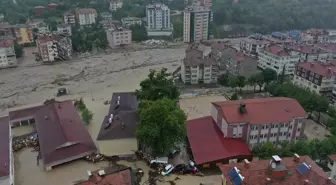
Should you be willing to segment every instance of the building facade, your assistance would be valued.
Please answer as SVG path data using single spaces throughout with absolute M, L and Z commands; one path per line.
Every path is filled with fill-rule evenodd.
M 58 35 L 45 35 L 43 36 L 39 36 L 36 42 L 38 50 L 39 55 L 43 63 L 44 62 L 53 62 L 57 60 L 66 60 L 71 59 L 72 52 L 72 48 L 71 39 L 67 37 L 65 37 Z
M 258 55 L 261 51 L 262 50 L 272 42 L 269 41 L 264 39 L 262 35 L 256 34 L 255 34 L 246 39 L 241 40 L 240 45 L 240 49 L 246 53 L 253 56 L 258 56 Z
M 14 44 L 13 40 L 3 40 L 1 41 L 0 42 L 0 68 L 16 67 L 17 65 L 17 61 L 14 48 Z
M 248 77 L 259 72 L 258 68 L 257 70 L 258 60 L 256 59 L 251 57 L 246 54 L 237 51 L 236 53 L 231 53 L 228 59 L 225 63 L 225 66 L 226 72 L 236 76 L 243 76 Z
M 121 22 L 123 26 L 128 28 L 132 25 L 141 25 L 142 23 L 142 19 L 137 17 L 125 17 L 121 19 Z
M 67 24 L 75 24 L 76 23 L 76 19 L 75 14 L 68 12 L 63 15 L 64 23 Z
M 42 20 L 38 19 L 34 19 L 32 20 L 27 20 L 26 24 L 32 29 L 37 29 L 39 34 L 46 34 L 50 33 L 48 25 Z
M 167 5 L 166 5 L 158 3 L 156 4 L 151 4 L 146 6 L 147 31 L 148 35 L 149 36 L 169 36 L 172 34 L 172 30 L 170 18 L 170 10 Z
M 326 61 L 329 57 L 329 52 L 315 45 L 311 44 L 292 44 L 294 45 L 290 45 L 286 46 L 290 49 L 291 49 L 291 54 L 294 55 L 298 55 L 299 57 L 299 61 L 301 62 L 305 62 L 310 61 L 308 62 L 317 61 Z
M 115 11 L 120 8 L 122 8 L 123 2 L 119 0 L 110 0 L 109 7 L 109 8 L 111 11 Z
M 279 75 L 283 73 L 283 70 L 285 75 L 292 75 L 294 72 L 296 63 L 298 63 L 300 58 L 299 55 L 291 54 L 291 51 L 287 48 L 280 45 L 275 44 L 271 44 L 260 50 L 260 51 L 258 55 L 258 67 L 262 69 L 266 69 L 269 68 L 275 71 Z
M 71 36 L 72 34 L 72 32 L 71 25 L 67 24 L 61 24 L 57 25 L 57 33 L 60 34 L 67 36 Z
M 305 126 L 305 120 L 308 116 L 307 114 L 300 104 L 295 99 L 279 97 L 273 98 L 249 99 L 221 102 L 212 102 L 211 115 L 225 137 L 234 138 L 241 138 L 252 148 L 260 144 L 267 142 L 271 142 L 276 145 L 281 143 L 283 141 L 295 141 L 303 137 Z M 258 116 L 262 114 L 265 116 Z
M 202 45 L 203 44 L 192 44 L 186 51 L 186 56 L 183 60 L 183 62 L 181 66 L 181 77 L 182 81 L 186 84 L 212 84 L 217 83 L 217 79 L 219 74 L 219 66 L 212 52 L 211 51 L 211 47 Z
M 309 90 L 318 94 L 323 95 L 327 97 L 332 98 L 332 91 L 336 81 L 336 66 L 333 64 L 325 62 L 319 62 L 306 62 L 300 63 L 296 66 L 294 75 L 293 80 L 293 84 L 297 85 L 301 87 Z
M 120 27 L 121 28 L 107 30 L 106 32 L 107 36 L 107 39 L 111 48 L 119 46 L 131 45 L 132 43 L 132 31 L 128 29 Z
M 87 25 L 91 25 L 96 23 L 97 15 L 97 13 L 95 9 L 89 8 L 87 9 L 81 9 L 77 10 L 77 17 L 79 25 L 83 26 Z
M 188 6 L 184 11 L 184 29 L 183 34 L 184 42 L 197 42 L 204 41 L 209 39 L 210 31 L 209 32 L 210 22 L 211 13 L 210 9 L 200 6 Z

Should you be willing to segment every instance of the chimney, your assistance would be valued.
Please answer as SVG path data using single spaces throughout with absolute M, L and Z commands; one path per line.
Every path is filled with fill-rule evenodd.
M 296 162 L 299 162 L 300 158 L 300 156 L 298 154 L 294 153 L 294 158 L 292 159 Z
M 244 167 L 248 169 L 250 165 L 250 162 L 246 159 L 244 159 Z
M 331 72 L 331 68 L 328 68 L 328 74 L 332 73 Z

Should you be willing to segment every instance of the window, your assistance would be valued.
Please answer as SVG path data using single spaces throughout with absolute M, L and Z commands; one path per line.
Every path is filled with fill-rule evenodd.
M 254 139 L 257 139 L 257 135 L 254 135 Z
M 285 126 L 284 125 L 282 122 L 281 127 L 281 128 Z
M 300 132 L 300 128 L 298 128 L 297 131 Z
M 292 129 L 292 125 L 290 125 L 289 128 Z
M 283 133 L 281 132 L 278 134 L 281 136 L 283 136 Z

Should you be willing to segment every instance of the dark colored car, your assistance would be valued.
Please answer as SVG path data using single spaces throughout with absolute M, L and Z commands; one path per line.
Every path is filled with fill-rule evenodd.
M 178 149 L 177 149 L 173 150 L 173 151 L 169 153 L 168 157 L 171 158 L 173 158 L 179 154 L 180 154 L 180 150 Z

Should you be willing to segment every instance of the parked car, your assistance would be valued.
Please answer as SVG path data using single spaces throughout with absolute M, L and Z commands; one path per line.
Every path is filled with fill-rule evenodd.
M 173 158 L 179 154 L 180 154 L 180 150 L 178 149 L 174 149 L 176 150 L 171 151 L 168 156 L 169 158 Z
M 168 157 L 159 157 L 161 158 L 157 158 L 155 159 L 150 161 L 150 166 L 151 168 L 155 168 L 160 164 L 168 164 Z
M 160 173 L 164 176 L 165 176 L 169 174 L 174 170 L 174 166 L 170 164 L 169 164 L 163 169 L 165 170 Z
M 176 165 L 173 171 L 173 173 L 182 173 L 180 172 L 184 173 L 182 172 L 186 169 L 186 165 L 184 164 L 179 164 L 177 165 Z

